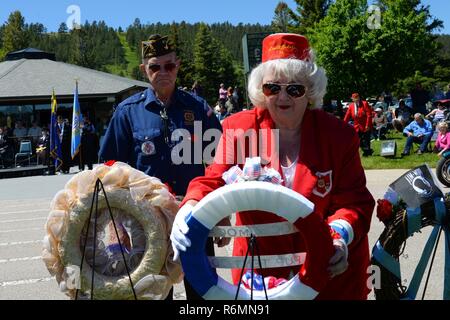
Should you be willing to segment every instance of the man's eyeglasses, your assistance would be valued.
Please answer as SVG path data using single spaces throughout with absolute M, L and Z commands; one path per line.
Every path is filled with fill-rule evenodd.
M 170 72 L 174 71 L 176 69 L 177 65 L 176 63 L 172 62 L 171 63 L 167 63 L 163 65 L 156 64 L 152 64 L 148 65 L 149 70 L 150 70 L 153 72 L 157 72 L 161 70 L 163 68 L 165 71 Z
M 294 98 L 299 98 L 304 96 L 306 92 L 306 87 L 300 84 L 284 84 L 270 83 L 266 83 L 262 85 L 263 93 L 267 97 L 271 96 L 276 95 L 280 93 L 282 87 L 286 87 L 286 90 L 287 94 Z

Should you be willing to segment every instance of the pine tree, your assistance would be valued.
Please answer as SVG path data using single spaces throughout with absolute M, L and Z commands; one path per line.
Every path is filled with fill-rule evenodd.
M 67 33 L 68 31 L 68 27 L 66 23 L 64 22 L 62 23 L 61 23 L 58 29 L 58 33 Z
M 27 37 L 29 44 L 27 46 L 40 48 L 41 43 L 42 43 L 47 31 L 44 25 L 40 23 L 32 23 L 29 25 L 25 26 L 26 39 Z
M 216 60 L 217 56 L 217 49 L 214 44 L 210 29 L 206 24 L 201 24 L 195 38 L 194 51 L 194 68 L 195 72 L 194 79 L 203 87 L 205 98 L 209 101 L 213 101 L 215 96 L 215 86 L 219 85 L 216 80 L 218 77 L 216 67 L 217 69 L 217 64 Z
M 204 24 L 200 24 L 195 38 L 194 51 L 194 78 L 203 88 L 204 92 L 204 96 L 211 105 L 217 101 L 218 97 L 218 93 L 217 93 L 220 83 L 223 83 L 227 86 L 231 86 L 235 84 L 236 80 L 236 76 L 231 53 L 225 48 L 221 42 L 213 37 L 210 28 Z
M 0 28 L 0 58 L 1 60 L 4 55 L 3 52 L 3 41 L 4 29 L 4 25 L 1 25 Z
M 175 51 L 178 57 L 182 58 L 183 56 L 182 43 L 180 40 L 179 36 L 178 27 L 176 23 L 172 23 L 170 27 L 170 31 L 169 38 L 170 42 L 171 42 L 175 49 Z
M 4 54 L 9 52 L 18 50 L 26 48 L 28 45 L 27 33 L 26 31 L 25 20 L 20 11 L 16 11 L 11 13 L 5 26 L 3 32 L 3 50 Z
M 275 32 L 287 32 L 291 29 L 294 22 L 293 18 L 294 14 L 293 12 L 285 2 L 281 1 L 280 1 L 275 9 L 275 15 L 272 21 L 272 27 Z
M 293 14 L 292 18 L 294 21 L 294 27 L 292 30 L 298 33 L 303 35 L 307 35 L 309 31 L 308 29 L 312 28 L 325 17 L 329 6 L 331 2 L 330 0 L 294 0 L 297 4 L 297 14 Z

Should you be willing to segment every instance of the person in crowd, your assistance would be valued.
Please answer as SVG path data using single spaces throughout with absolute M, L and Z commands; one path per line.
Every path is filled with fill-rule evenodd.
M 421 113 L 416 113 L 414 116 L 414 120 L 403 130 L 403 134 L 407 137 L 407 140 L 403 151 L 401 156 L 405 156 L 410 154 L 410 150 L 414 142 L 415 143 L 420 143 L 420 147 L 417 152 L 418 155 L 425 153 L 427 149 L 433 134 L 433 130 L 432 125 L 430 121 L 425 119 Z
M 352 93 L 352 102 L 349 107 L 344 118 L 344 122 L 348 122 L 353 118 L 353 125 L 355 130 L 358 134 L 360 139 L 360 145 L 363 152 L 363 156 L 369 156 L 373 154 L 373 151 L 370 146 L 371 136 L 373 121 L 372 110 L 367 101 L 361 99 L 359 93 Z
M 393 118 L 392 123 L 393 127 L 398 131 L 396 132 L 403 132 L 404 128 L 411 122 L 412 118 L 412 110 L 408 107 L 407 107 L 405 102 L 402 98 L 399 102 L 399 107 L 393 111 Z
M 9 137 L 6 130 L 2 127 L 0 125 L 0 165 L 2 168 L 7 167 L 11 158 L 11 148 Z
M 237 85 L 236 87 L 235 85 L 233 93 L 233 98 L 236 103 L 237 111 L 237 112 L 242 111 L 243 102 L 243 98 Z
M 221 130 L 221 124 L 202 98 L 180 90 L 176 88 L 176 81 L 181 61 L 176 55 L 175 48 L 168 37 L 155 34 L 149 37 L 149 41 L 142 41 L 142 62 L 140 68 L 149 80 L 150 86 L 146 90 L 127 99 L 118 106 L 111 120 L 101 146 L 100 156 L 103 161 L 115 160 L 127 163 L 150 176 L 156 177 L 169 186 L 173 194 L 180 198 L 184 197 L 189 182 L 196 177 L 204 174 L 205 167 L 203 161 L 210 161 L 203 158 L 203 151 L 207 144 L 202 145 L 201 164 L 195 161 L 196 157 L 193 152 L 190 161 L 179 164 L 173 158 L 174 152 L 183 139 L 178 137 L 177 133 L 181 131 L 187 131 L 194 137 L 194 127 L 196 123 L 201 125 L 203 135 L 206 130 L 212 129 Z M 189 283 L 185 281 L 187 300 L 200 299 Z M 208 241 L 206 250 L 209 255 L 214 255 L 213 241 Z
M 378 140 L 382 139 L 383 140 L 387 139 L 386 138 L 387 126 L 388 122 L 385 114 L 384 113 L 382 108 L 379 107 L 375 109 L 375 115 L 373 119 L 373 125 L 374 129 L 373 132 L 373 136 Z
M 38 138 L 36 146 L 36 154 L 38 163 L 40 163 L 46 166 L 49 164 L 49 159 L 50 141 L 50 137 L 48 128 L 43 128 L 41 131 L 41 136 Z
M 444 120 L 448 111 L 446 107 L 440 102 L 438 102 L 437 107 L 434 109 L 429 113 L 426 116 L 427 119 L 431 119 L 433 124 L 435 125 Z
M 216 115 L 220 113 L 222 105 L 225 106 L 225 103 L 221 100 L 217 100 L 216 104 L 214 108 L 214 111 Z
M 448 124 L 445 122 L 441 122 L 437 124 L 437 128 L 439 133 L 436 141 L 435 146 L 433 151 L 440 157 L 442 157 L 443 153 L 449 150 L 450 150 L 450 133 L 448 129 Z
M 68 174 L 70 172 L 70 168 L 72 164 L 71 151 L 71 133 L 72 129 L 67 119 L 63 119 L 62 115 L 57 115 L 57 126 L 59 141 L 60 139 L 62 158 L 61 157 L 62 163 L 60 167 L 60 173 L 64 174 Z
M 40 137 L 42 136 L 42 131 L 41 127 L 39 127 L 36 121 L 32 121 L 32 126 L 28 129 L 28 133 L 27 134 L 35 145 Z
M 224 101 L 222 102 L 226 102 L 228 94 L 228 92 L 223 83 L 221 83 L 219 89 L 219 100 Z
M 384 111 L 387 111 L 388 106 L 386 102 L 385 101 L 385 97 L 382 95 L 381 94 L 378 98 L 378 100 L 375 105 L 374 108 L 377 109 L 375 108 L 380 108 Z
M 326 286 L 319 294 L 318 299 L 366 299 L 369 291 L 367 284 L 367 270 L 370 258 L 367 234 L 369 230 L 374 201 L 366 186 L 366 180 L 359 154 L 359 138 L 354 129 L 335 117 L 320 109 L 326 91 L 327 79 L 324 69 L 315 64 L 314 55 L 306 38 L 302 35 L 282 33 L 268 36 L 263 41 L 262 63 L 251 72 L 248 87 L 249 97 L 256 108 L 232 115 L 224 120 L 221 144 L 227 146 L 218 151 L 213 164 L 207 168 L 205 175 L 194 179 L 190 184 L 174 223 L 171 236 L 174 251 L 183 251 L 191 245 L 186 235 L 186 218 L 198 202 L 211 192 L 225 185 L 222 175 L 235 165 L 244 166 L 228 154 L 243 154 L 244 159 L 253 155 L 250 147 L 244 143 L 226 143 L 229 132 L 256 130 L 262 132 L 268 129 L 279 131 L 279 143 L 275 151 L 267 155 L 268 167 L 276 170 L 283 179 L 283 185 L 304 196 L 315 204 L 315 214 L 331 225 L 330 233 L 341 233 L 329 248 L 322 248 L 310 254 L 330 256 L 328 273 L 324 272 L 323 276 Z M 288 235 L 257 238 L 260 255 L 279 255 L 305 250 L 304 241 L 299 232 Z M 254 225 L 278 222 L 283 220 L 273 214 L 249 211 L 236 213 L 236 225 Z M 263 271 L 277 278 L 291 279 L 299 270 L 295 267 L 281 267 Z M 233 256 L 245 256 L 248 248 L 247 238 L 234 238 Z M 233 269 L 232 273 L 233 283 L 238 284 L 241 270 Z M 258 143 L 258 148 L 272 149 L 261 139 Z M 296 227 L 302 229 L 301 222 Z M 257 268 L 256 273 L 262 272 Z M 237 136 L 232 139 L 236 142 Z
M 199 82 L 198 81 L 194 81 L 194 82 L 191 89 L 191 93 L 196 96 L 203 97 L 203 89 Z
M 216 115 L 219 121 L 222 123 L 224 119 L 230 115 L 226 106 L 226 104 L 220 104 L 220 109 L 218 113 Z
M 230 114 L 238 112 L 238 102 L 234 97 L 234 91 L 233 87 L 229 87 L 227 91 L 227 100 L 225 104 L 225 105 L 227 109 L 227 113 Z
M 81 149 L 80 158 L 80 164 L 79 168 L 82 172 L 87 165 L 89 171 L 93 169 L 93 164 L 98 162 L 98 137 L 96 134 L 95 127 L 91 122 L 89 118 L 84 118 L 81 124 L 81 140 L 80 151 Z
M 14 137 L 15 137 L 19 140 L 24 138 L 27 137 L 28 130 L 24 127 L 23 122 L 19 120 L 15 124 L 15 128 L 13 132 Z

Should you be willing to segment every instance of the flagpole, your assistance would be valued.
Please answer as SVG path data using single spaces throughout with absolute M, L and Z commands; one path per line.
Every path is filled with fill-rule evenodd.
M 79 160 L 79 171 L 84 170 L 84 166 L 82 166 L 82 154 L 81 137 L 81 122 L 80 125 L 80 145 L 78 150 Z M 78 78 L 75 78 L 76 82 L 76 89 L 78 93 Z M 81 105 L 80 107 L 80 116 L 81 114 Z
M 54 87 L 52 89 L 52 95 L 50 99 L 51 100 L 50 107 L 51 112 L 50 115 L 49 135 L 50 142 L 49 145 L 49 150 L 47 150 L 47 158 L 46 156 L 48 171 L 44 174 L 49 175 L 54 175 L 56 174 L 55 169 L 54 162 L 52 167 L 53 158 L 51 155 L 51 151 L 52 141 L 51 143 L 52 135 L 51 133 L 52 129 L 52 108 L 54 92 L 55 92 Z
M 72 125 L 71 149 L 72 161 L 78 154 L 79 160 L 79 168 L 80 170 L 82 165 L 81 146 L 81 127 L 80 125 L 82 120 L 81 111 L 81 107 L 79 102 L 78 91 L 78 78 L 75 78 L 76 88 L 74 94 L 73 112 Z

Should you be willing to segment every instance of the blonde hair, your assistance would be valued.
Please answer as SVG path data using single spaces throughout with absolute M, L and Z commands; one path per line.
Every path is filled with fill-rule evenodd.
M 311 50 L 310 58 L 306 61 L 295 59 L 280 59 L 267 61 L 254 68 L 249 77 L 248 84 L 248 92 L 250 100 L 254 105 L 262 108 L 266 108 L 265 101 L 265 97 L 262 91 L 263 79 L 266 74 L 271 73 L 277 78 L 284 77 L 290 82 L 300 83 L 306 86 L 306 96 L 310 104 L 309 109 L 321 108 L 323 103 L 323 98 L 326 92 L 327 83 L 327 79 L 325 71 L 322 67 L 318 67 L 314 62 L 314 56 Z
M 445 128 L 448 132 L 448 124 L 444 121 L 442 121 L 438 123 L 437 126 L 438 130 L 442 129 L 440 128 Z

